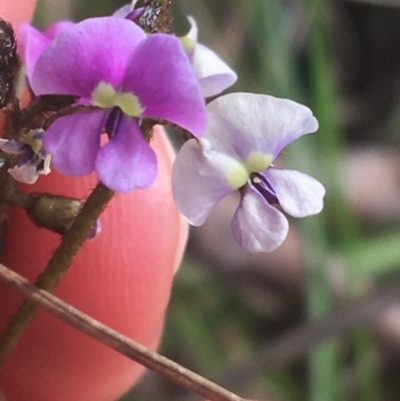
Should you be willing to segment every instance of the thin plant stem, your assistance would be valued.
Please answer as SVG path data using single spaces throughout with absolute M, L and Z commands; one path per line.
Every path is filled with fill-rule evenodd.
M 63 238 L 61 243 L 50 260 L 46 268 L 36 281 L 36 286 L 47 291 L 52 291 L 57 285 L 70 266 L 74 258 L 89 234 L 94 224 L 115 193 L 100 182 L 90 195 L 85 203 L 68 231 Z M 0 336 L 0 365 L 3 364 L 7 356 L 17 344 L 20 338 L 39 309 L 38 305 L 29 300 L 25 300 L 13 316 L 5 330 Z
M 23 293 L 30 301 L 35 303 L 73 327 L 106 345 L 111 348 L 157 373 L 183 387 L 198 394 L 206 399 L 214 401 L 245 401 L 235 394 L 174 362 L 136 342 L 87 315 L 51 294 L 29 283 L 29 281 L 19 275 L 6 267 L 0 264 L 0 278 L 8 284 Z

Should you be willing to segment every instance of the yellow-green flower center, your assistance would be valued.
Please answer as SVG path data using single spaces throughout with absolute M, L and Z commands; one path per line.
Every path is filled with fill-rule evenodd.
M 140 103 L 139 98 L 131 92 L 119 92 L 110 84 L 105 82 L 101 82 L 95 89 L 92 94 L 92 101 L 95 106 L 108 109 L 115 107 L 120 107 L 123 112 L 127 115 L 133 117 L 140 117 L 144 111 L 144 109 Z
M 186 36 L 179 37 L 180 40 L 183 48 L 185 52 L 189 54 L 194 50 L 196 43 L 196 42 L 187 36 Z
M 257 173 L 266 170 L 271 164 L 272 163 L 272 159 L 271 155 L 267 154 L 257 151 L 250 153 L 245 162 L 246 167 L 248 172 L 253 173 Z
M 229 169 L 226 174 L 226 177 L 229 183 L 233 188 L 238 189 L 244 185 L 249 180 L 252 173 L 258 173 L 267 169 L 271 165 L 272 161 L 272 156 L 258 151 L 254 152 L 251 152 L 246 159 L 243 164 L 238 162 L 231 165 Z
M 250 175 L 249 174 L 244 165 L 238 163 L 238 164 L 230 168 L 226 175 L 226 177 L 230 185 L 235 189 L 237 189 L 245 185 L 248 180 Z
M 32 130 L 28 132 L 23 139 L 23 142 L 29 145 L 36 154 L 39 154 L 42 148 L 42 139 L 37 137 L 36 132 L 35 130 Z

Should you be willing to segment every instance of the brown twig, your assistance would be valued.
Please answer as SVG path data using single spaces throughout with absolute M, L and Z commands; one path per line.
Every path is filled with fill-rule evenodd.
M 0 170 L 0 261 L 3 256 L 5 241 L 5 235 L 8 218 L 8 211 L 9 205 L 5 202 L 5 198 L 10 194 L 15 192 L 16 185 L 14 180 L 7 171 L 9 166 L 9 160 L 5 160 L 4 164 Z
M 244 401 L 243 399 L 214 383 L 149 349 L 85 314 L 51 294 L 32 285 L 25 279 L 0 263 L 0 279 L 4 280 L 9 285 L 17 289 L 28 298 L 73 327 L 148 368 L 179 385 L 189 390 L 194 392 L 207 399 L 214 401 Z
M 66 107 L 48 117 L 46 121 L 44 123 L 42 129 L 47 130 L 50 126 L 50 125 L 54 123 L 58 118 L 67 116 L 71 115 L 88 111 L 91 111 L 97 109 L 93 106 L 81 105 L 73 106 Z
M 41 274 L 36 282 L 36 286 L 47 291 L 52 291 L 58 283 L 71 264 L 73 259 L 88 236 L 95 222 L 115 193 L 100 183 L 99 183 L 90 195 L 80 211 L 77 217 L 66 234 L 63 238 L 61 243 L 50 260 L 44 272 Z M 6 329 L 0 336 L 0 365 L 3 363 L 8 354 L 16 345 L 28 325 L 35 315 L 39 308 L 33 301 L 25 300 L 11 319 Z

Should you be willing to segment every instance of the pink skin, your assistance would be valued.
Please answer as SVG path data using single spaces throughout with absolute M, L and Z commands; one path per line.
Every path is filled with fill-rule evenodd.
M 150 188 L 116 196 L 102 216 L 103 230 L 98 237 L 87 242 L 74 261 L 73 265 L 56 290 L 55 294 L 103 322 L 154 350 L 158 345 L 163 326 L 164 315 L 168 303 L 174 273 L 180 262 L 187 236 L 187 225 L 178 214 L 172 199 L 170 181 L 171 165 L 175 155 L 162 129 L 158 128 L 152 145 L 157 154 L 159 164 L 157 181 Z M 8 401 L 113 401 L 131 387 L 143 372 L 143 367 L 89 338 L 42 311 L 27 330 L 17 347 L 0 370 L 0 387 Z M 43 269 L 60 240 L 59 236 L 33 225 L 22 210 L 11 208 L 5 248 L 4 263 L 29 279 L 33 281 Z M 36 185 L 20 187 L 25 191 L 44 191 L 85 198 L 97 182 L 94 176 L 79 178 L 63 176 L 54 171 L 49 176 L 40 178 Z M 16 5 L 15 0 L 1 1 L 0 16 L 17 24 L 29 20 L 33 11 L 33 2 L 19 0 L 21 5 Z M 0 283 L 0 331 L 4 329 L 10 316 L 22 301 L 22 296 Z
M 36 4 L 36 0 L 1 0 L 0 5 L 0 17 L 6 20 L 12 24 L 15 30 L 17 30 L 21 23 L 30 21 L 33 15 Z

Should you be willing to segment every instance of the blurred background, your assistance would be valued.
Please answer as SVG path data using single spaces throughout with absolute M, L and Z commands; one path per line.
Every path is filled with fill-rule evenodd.
M 177 276 L 166 324 L 161 353 L 248 398 L 276 401 L 400 400 L 400 205 L 400 0 L 173 0 L 174 29 L 180 36 L 189 30 L 185 15 L 193 15 L 198 22 L 201 42 L 215 50 L 239 74 L 239 82 L 229 91 L 243 91 L 268 94 L 292 99 L 310 106 L 321 124 L 318 133 L 304 138 L 289 146 L 278 162 L 308 173 L 322 181 L 327 189 L 325 210 L 319 215 L 299 221 L 291 219 L 291 230 L 285 243 L 274 253 L 247 255 L 232 239 L 229 223 L 237 203 L 236 198 L 227 198 L 202 227 L 192 230 L 186 258 Z M 79 20 L 89 16 L 110 14 L 124 4 L 124 0 L 40 0 L 35 25 L 44 28 L 55 20 L 65 18 Z M 158 400 L 191 401 L 196 397 L 149 372 L 123 401 L 151 401 Z

